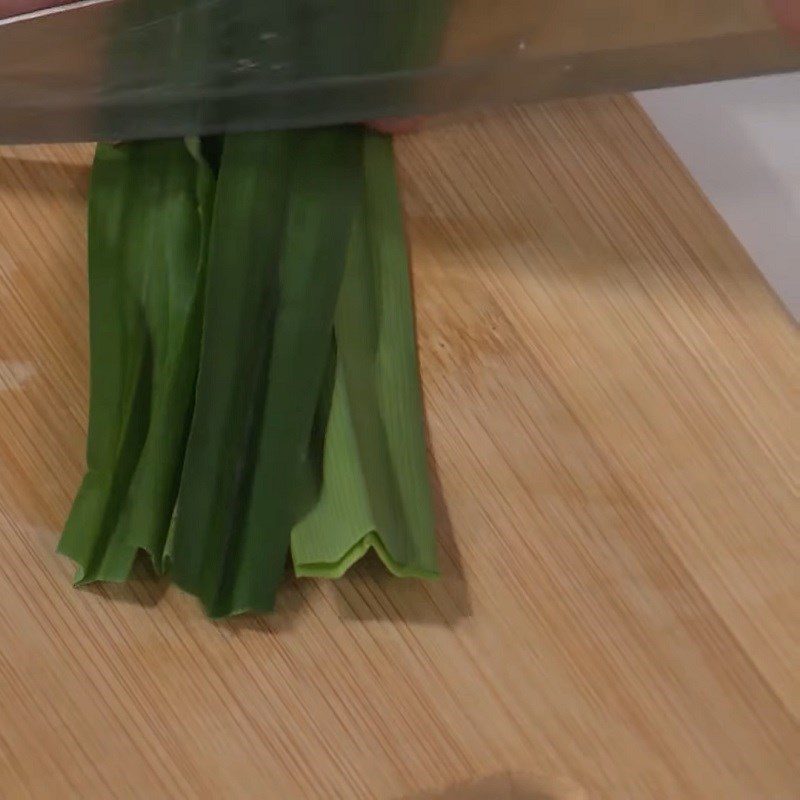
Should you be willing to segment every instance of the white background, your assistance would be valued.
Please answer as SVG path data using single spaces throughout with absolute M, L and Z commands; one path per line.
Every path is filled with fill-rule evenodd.
M 662 133 L 796 318 L 800 318 L 800 73 L 643 92 L 636 96 Z

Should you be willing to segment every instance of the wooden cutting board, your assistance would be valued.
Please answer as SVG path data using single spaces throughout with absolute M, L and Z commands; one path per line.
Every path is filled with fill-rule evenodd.
M 72 589 L 71 566 L 52 552 L 82 470 L 87 400 L 85 201 L 91 148 L 62 146 L 0 149 L 0 795 L 4 798 L 449 798 L 798 800 L 800 789 L 800 512 L 797 498 L 800 366 L 798 331 L 740 247 L 631 99 L 605 98 L 533 107 L 432 129 L 398 143 L 412 248 L 421 360 L 437 498 L 443 580 L 427 584 L 388 578 L 373 561 L 360 565 L 345 581 L 291 581 L 281 593 L 278 614 L 212 624 L 194 601 L 141 571 L 130 585 Z

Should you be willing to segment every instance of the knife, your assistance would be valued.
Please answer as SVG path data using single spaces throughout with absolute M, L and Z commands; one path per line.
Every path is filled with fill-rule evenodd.
M 354 122 L 378 117 L 431 114 L 466 108 L 686 84 L 800 69 L 800 51 L 775 26 L 758 0 L 408 0 L 85 0 L 0 19 L 0 143 L 117 140 Z M 399 32 L 418 26 L 420 14 L 425 25 L 437 31 L 435 47 L 412 48 Z

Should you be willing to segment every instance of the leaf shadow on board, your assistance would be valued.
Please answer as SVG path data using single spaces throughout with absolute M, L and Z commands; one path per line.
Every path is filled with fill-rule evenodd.
M 137 556 L 131 575 L 124 583 L 102 582 L 93 583 L 80 587 L 80 591 L 88 593 L 114 603 L 130 604 L 148 608 L 157 606 L 164 596 L 169 586 L 169 577 L 165 575 L 158 575 L 153 568 L 147 555 L 141 552 Z
M 506 771 L 476 779 L 457 783 L 440 790 L 404 795 L 401 800 L 497 800 L 501 799 L 506 800 L 588 800 L 588 794 L 573 782 L 558 778 L 548 779 L 533 775 Z
M 438 579 L 428 580 L 401 578 L 391 575 L 372 551 L 350 569 L 346 577 L 339 582 L 337 600 L 339 612 L 343 619 L 376 620 L 429 624 L 451 628 L 472 614 L 471 602 L 458 546 L 448 511 L 435 461 L 429 450 L 429 470 L 434 508 L 436 535 L 439 547 L 439 564 L 441 575 Z

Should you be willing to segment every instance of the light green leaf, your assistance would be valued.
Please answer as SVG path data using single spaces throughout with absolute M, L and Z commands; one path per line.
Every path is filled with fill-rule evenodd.
M 422 404 L 419 382 L 407 256 L 390 139 L 369 133 L 365 142 L 365 200 L 354 226 L 334 327 L 336 346 L 334 387 L 324 446 L 320 499 L 292 532 L 292 554 L 296 575 L 338 577 L 372 546 L 392 573 L 403 576 L 430 577 L 437 573 L 433 517 L 427 471 Z

